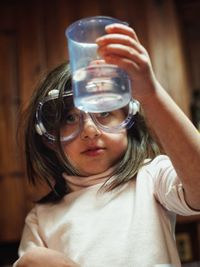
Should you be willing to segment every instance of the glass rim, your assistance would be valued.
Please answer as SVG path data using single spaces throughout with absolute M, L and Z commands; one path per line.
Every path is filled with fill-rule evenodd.
M 117 23 L 121 24 L 128 25 L 128 23 L 117 18 L 116 18 L 109 16 L 100 15 L 96 16 L 91 16 L 80 19 L 77 20 L 71 23 L 66 29 L 65 33 L 68 38 L 69 34 L 74 28 L 76 26 L 82 22 L 84 22 L 92 20 L 101 20 L 99 19 L 110 20 L 112 22 L 113 20 L 113 23 Z M 111 22 L 110 24 L 112 24 Z

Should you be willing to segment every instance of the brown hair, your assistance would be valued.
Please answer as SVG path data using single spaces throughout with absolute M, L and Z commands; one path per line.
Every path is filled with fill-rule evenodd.
M 79 175 L 78 171 L 71 166 L 66 157 L 62 149 L 62 146 L 59 140 L 55 142 L 56 149 L 52 149 L 43 136 L 38 135 L 35 129 L 36 120 L 35 116 L 39 101 L 40 101 L 53 89 L 57 88 L 62 96 L 63 91 L 71 91 L 71 75 L 69 65 L 66 63 L 60 65 L 45 76 L 38 87 L 35 91 L 28 107 L 24 112 L 22 120 L 23 124 L 25 145 L 26 165 L 28 180 L 34 184 L 40 179 L 45 180 L 52 190 L 51 193 L 44 197 L 40 202 L 54 202 L 60 200 L 65 195 L 70 192 L 66 183 L 61 174 L 65 172 L 69 175 Z M 144 117 L 140 111 L 134 117 L 134 123 L 132 127 L 127 130 L 128 140 L 128 145 L 126 153 L 121 159 L 111 177 L 104 185 L 105 190 L 111 190 L 127 182 L 135 177 L 138 171 L 144 164 L 144 160 L 148 158 L 152 159 L 159 154 L 159 149 L 155 142 L 151 136 L 145 122 Z

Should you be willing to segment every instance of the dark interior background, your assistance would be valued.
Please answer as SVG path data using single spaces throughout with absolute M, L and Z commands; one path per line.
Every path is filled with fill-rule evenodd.
M 26 105 L 37 82 L 44 73 L 59 64 L 68 59 L 67 44 L 64 32 L 67 26 L 76 20 L 86 16 L 105 15 L 115 17 L 128 22 L 136 31 L 142 43 L 149 51 L 157 77 L 176 102 L 191 119 L 200 131 L 200 19 L 200 0 L 109 0 L 105 1 L 97 0 L 75 0 L 0 0 L 0 211 L 0 266 L 10 265 L 17 258 L 17 249 L 20 238 L 25 216 L 32 206 L 34 201 L 48 190 L 44 184 L 34 188 L 27 185 L 22 147 L 16 143 L 16 131 L 20 111 Z M 200 216 L 193 216 L 186 218 L 179 216 L 176 230 L 177 242 L 182 262 L 186 266 L 199 266 L 200 256 Z

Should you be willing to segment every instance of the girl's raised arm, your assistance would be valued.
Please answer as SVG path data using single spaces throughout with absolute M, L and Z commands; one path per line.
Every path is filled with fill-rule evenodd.
M 115 64 L 127 71 L 132 81 L 133 91 L 133 97 L 139 101 L 145 113 L 148 125 L 150 126 L 157 136 L 166 153 L 170 158 L 183 185 L 186 200 L 191 207 L 198 210 L 200 209 L 200 134 L 191 122 L 162 87 L 157 80 L 154 74 L 149 56 L 145 48 L 140 43 L 133 29 L 125 25 L 115 24 L 107 26 L 106 30 L 108 34 L 97 39 L 97 43 L 99 46 L 99 52 L 106 61 L 108 63 Z

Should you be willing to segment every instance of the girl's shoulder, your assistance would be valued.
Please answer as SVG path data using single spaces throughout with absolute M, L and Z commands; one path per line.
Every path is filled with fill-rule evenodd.
M 161 154 L 152 159 L 148 158 L 146 159 L 144 163 L 150 167 L 150 166 L 152 167 L 161 166 L 165 166 L 171 164 L 172 164 L 169 157 L 168 156 L 164 154 Z
M 157 156 L 153 159 L 147 159 L 145 160 L 143 169 L 147 172 L 153 177 L 158 174 L 167 170 L 173 170 L 174 172 L 174 168 L 170 159 L 168 156 L 163 154 L 164 155 L 159 155 Z

